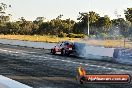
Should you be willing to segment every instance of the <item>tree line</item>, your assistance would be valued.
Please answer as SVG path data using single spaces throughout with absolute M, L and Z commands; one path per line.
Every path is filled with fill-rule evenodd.
M 6 15 L 6 9 L 11 7 L 11 5 L 9 5 L 9 6 L 3 3 L 0 3 L 0 34 L 12 34 L 29 35 L 54 35 L 62 37 L 69 36 L 78 37 L 74 34 L 81 34 L 86 35 L 87 34 L 88 24 L 89 22 L 90 31 L 90 35 L 96 35 L 94 36 L 103 35 L 103 36 L 110 35 L 121 35 L 125 37 L 130 37 L 128 36 L 132 35 L 132 8 L 128 8 L 124 11 L 125 17 L 126 18 L 117 17 L 117 19 L 112 19 L 112 21 L 108 15 L 103 16 L 103 17 L 101 16 L 97 13 L 93 11 L 91 11 L 87 13 L 79 13 L 79 17 L 77 18 L 78 22 L 75 21 L 70 19 L 61 19 L 63 15 L 60 15 L 54 19 L 53 19 L 49 21 L 45 21 L 45 18 L 43 17 L 38 17 L 33 21 L 29 21 L 27 20 L 23 17 L 19 18 L 19 20 L 17 21 L 10 21 L 11 14 Z M 79 35 L 81 36 L 83 35 Z

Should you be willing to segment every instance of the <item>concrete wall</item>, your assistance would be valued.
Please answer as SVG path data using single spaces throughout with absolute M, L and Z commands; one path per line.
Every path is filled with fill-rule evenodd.
M 128 64 L 132 65 L 132 49 L 122 49 L 112 48 L 108 48 L 96 46 L 91 46 L 84 43 L 80 43 L 76 42 L 74 43 L 75 45 L 76 50 L 77 48 L 77 52 L 80 57 L 85 57 L 87 59 L 92 59 L 101 60 L 114 61 L 120 63 Z
M 115 49 L 115 51 L 113 55 L 113 58 L 115 58 L 117 62 L 122 63 L 128 64 L 132 65 L 132 49 Z
M 33 88 L 31 87 L 30 87 L 26 85 L 16 81 L 8 78 L 1 75 L 0 76 L 0 88 Z

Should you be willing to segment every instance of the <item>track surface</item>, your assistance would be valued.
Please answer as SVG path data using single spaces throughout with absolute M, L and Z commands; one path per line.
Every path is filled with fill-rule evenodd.
M 132 83 L 128 84 L 86 84 L 82 85 L 77 83 L 75 78 L 76 76 L 76 67 L 81 66 L 82 66 L 86 69 L 87 73 L 94 74 L 111 74 L 109 73 L 116 74 L 130 74 L 132 77 L 132 66 L 128 65 L 119 64 L 110 62 L 100 61 L 91 60 L 75 57 L 74 56 L 66 57 L 58 55 L 52 55 L 48 53 L 50 52 L 49 50 L 37 49 L 22 47 L 6 45 L 0 45 L 0 75 L 3 75 L 23 83 L 28 85 L 34 88 L 132 88 Z

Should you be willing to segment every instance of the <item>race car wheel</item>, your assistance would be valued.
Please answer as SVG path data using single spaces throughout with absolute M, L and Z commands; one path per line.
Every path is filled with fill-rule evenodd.
M 66 52 L 66 56 L 70 56 L 70 53 L 68 52 Z
M 51 49 L 51 53 L 54 54 L 56 53 L 55 49 Z
M 61 55 L 65 55 L 66 53 L 65 49 L 61 49 Z

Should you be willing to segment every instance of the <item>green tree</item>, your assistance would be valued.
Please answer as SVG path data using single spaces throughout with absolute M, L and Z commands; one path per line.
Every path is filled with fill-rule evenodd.
M 132 8 L 127 8 L 127 10 L 125 10 L 125 15 L 126 19 L 132 23 Z
M 95 24 L 96 20 L 97 22 L 100 17 L 99 14 L 98 14 L 95 12 L 91 11 L 90 13 L 89 11 L 89 21 L 91 26 L 94 26 L 94 22 Z
M 77 25 L 76 30 L 81 33 L 87 34 L 88 24 L 88 20 L 89 16 L 88 13 L 80 13 L 79 11 L 79 17 L 76 19 L 80 21 L 76 24 L 76 27 Z
M 18 23 L 16 22 L 8 22 L 7 24 L 6 22 L 6 27 L 5 34 L 18 34 L 20 29 L 20 27 Z
M 129 37 L 130 33 L 129 31 L 130 29 L 129 28 L 130 26 L 128 22 L 124 20 L 122 20 L 120 24 L 120 31 L 121 33 L 124 37 L 125 38 Z
M 10 5 L 8 6 L 6 4 L 2 3 L 0 3 L 0 23 L 4 23 L 9 21 L 10 19 L 11 14 L 5 15 L 6 13 L 6 9 L 9 7 L 12 7 Z
M 43 23 L 46 18 L 42 17 L 37 17 L 35 21 L 34 22 L 35 24 L 40 25 Z
M 100 17 L 99 14 L 98 14 L 95 12 L 91 11 L 90 13 L 89 11 L 89 20 L 90 30 L 90 34 L 96 35 L 94 34 L 98 33 L 96 32 L 99 31 L 96 25 L 96 23 Z
M 104 17 L 100 17 L 96 23 L 94 24 L 98 27 L 97 28 L 101 29 L 97 31 L 99 32 L 106 33 L 108 33 L 111 25 L 111 21 L 109 17 L 106 15 Z
M 22 18 L 21 16 L 20 21 L 18 21 L 18 23 L 20 27 L 19 33 L 22 34 L 27 35 L 32 33 L 33 23 L 32 21 L 26 21 L 26 20 L 23 16 Z
M 7 26 L 6 28 L 6 23 L 9 22 L 10 18 L 11 15 L 9 14 L 10 15 L 6 15 L 6 10 L 8 7 L 12 7 L 10 6 L 9 6 L 3 3 L 0 3 L 0 32 L 4 34 L 6 32 Z
M 98 20 L 100 16 L 98 16 L 100 15 L 95 12 L 91 11 L 88 13 L 79 13 L 80 16 L 79 16 L 77 20 L 79 20 L 79 22 L 75 24 L 74 29 L 75 27 L 74 31 L 77 33 L 82 33 L 87 34 L 88 24 L 89 21 L 90 29 L 90 34 L 95 34 L 97 30 L 95 29 L 96 25 L 95 24 Z
M 0 13 L 2 16 L 7 13 L 4 11 L 7 9 L 7 5 L 3 3 L 0 3 Z

